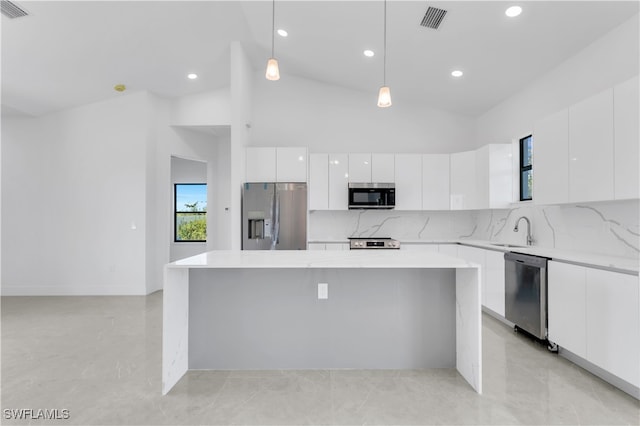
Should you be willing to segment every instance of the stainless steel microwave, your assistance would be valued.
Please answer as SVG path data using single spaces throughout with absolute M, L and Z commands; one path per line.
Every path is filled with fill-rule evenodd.
M 348 206 L 349 209 L 393 209 L 395 206 L 395 183 L 349 183 L 348 190 L 349 199 Z

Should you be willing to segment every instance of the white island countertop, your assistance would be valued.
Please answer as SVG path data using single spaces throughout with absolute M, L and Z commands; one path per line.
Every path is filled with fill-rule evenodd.
M 176 261 L 167 265 L 168 268 L 205 268 L 224 269 L 247 268 L 389 268 L 464 268 L 477 267 L 478 265 L 453 257 L 438 253 L 410 252 L 398 250 L 371 250 L 329 251 L 284 250 L 280 251 L 211 251 Z
M 163 304 L 163 354 L 162 393 L 166 394 L 189 369 L 360 369 L 455 368 L 476 392 L 482 393 L 481 286 L 480 265 L 439 253 L 393 250 L 301 251 L 211 251 L 171 263 L 165 266 Z M 325 287 L 325 295 L 320 291 L 322 283 Z

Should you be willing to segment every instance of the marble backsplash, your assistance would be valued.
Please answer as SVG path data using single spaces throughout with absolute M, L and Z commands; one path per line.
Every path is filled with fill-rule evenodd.
M 522 216 L 529 218 L 532 224 L 532 235 L 536 246 L 633 258 L 640 257 L 640 200 L 544 206 L 525 204 L 509 209 L 476 210 L 470 211 L 386 211 L 364 210 L 338 211 L 311 211 L 309 218 L 309 240 L 344 240 L 349 237 L 389 236 L 399 240 L 423 240 L 428 241 L 454 239 L 488 240 L 506 243 L 526 244 L 526 224 L 522 221 L 518 233 L 513 230 L 517 219 Z

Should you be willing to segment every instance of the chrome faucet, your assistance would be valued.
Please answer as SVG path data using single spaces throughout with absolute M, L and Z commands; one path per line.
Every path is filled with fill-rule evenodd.
M 523 216 L 517 219 L 515 226 L 513 230 L 514 232 L 518 232 L 519 230 L 519 224 L 520 220 L 524 219 L 526 221 L 527 225 L 527 229 L 526 244 L 528 245 L 532 245 L 533 241 L 531 234 L 531 223 L 530 221 L 527 217 Z

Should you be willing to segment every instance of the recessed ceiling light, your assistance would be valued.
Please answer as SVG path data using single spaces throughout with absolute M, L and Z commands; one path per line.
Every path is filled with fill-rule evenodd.
M 187 75 L 188 79 L 189 79 L 193 80 L 198 78 L 197 74 L 193 73 L 191 73 Z
M 506 16 L 511 17 L 515 17 L 521 14 L 522 10 L 523 9 L 519 6 L 510 6 L 505 12 Z
M 277 31 L 278 35 L 283 36 L 281 37 L 286 37 L 288 36 L 288 32 L 286 30 L 282 29 L 278 29 Z
M 372 57 L 376 54 L 371 50 L 366 50 L 363 52 L 366 57 Z
M 463 74 L 464 73 L 460 70 L 455 70 L 451 72 L 451 75 L 454 77 L 461 77 Z

